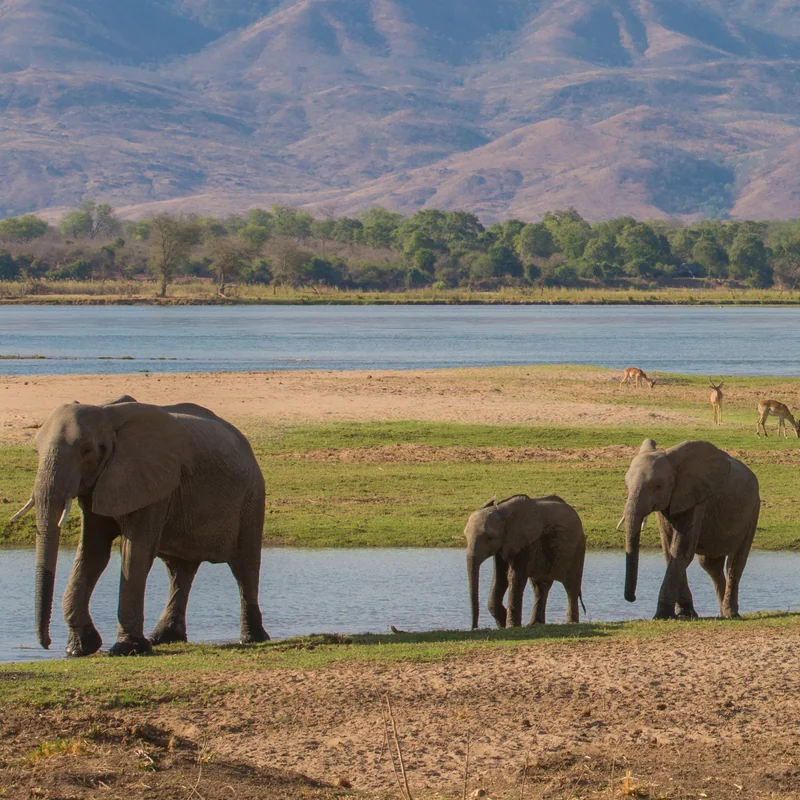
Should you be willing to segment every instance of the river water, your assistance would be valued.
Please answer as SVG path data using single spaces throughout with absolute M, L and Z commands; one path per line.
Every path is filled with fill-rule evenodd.
M 0 373 L 13 374 L 169 372 L 230 370 L 317 369 L 405 369 L 555 363 L 588 364 L 619 368 L 635 364 L 652 371 L 729 375 L 796 375 L 797 363 L 788 355 L 800 349 L 800 308 L 557 306 L 346 306 L 151 307 L 4 307 L 0 307 L 0 356 L 47 356 L 44 360 L 14 359 L 0 361 Z
M 344 550 L 264 549 L 260 596 L 265 626 L 273 639 L 317 633 L 388 633 L 391 625 L 406 631 L 469 629 L 470 619 L 464 550 L 457 549 L 362 549 Z M 48 652 L 36 644 L 34 625 L 34 552 L 30 549 L 0 550 L 0 594 L 4 606 L 0 621 L 0 661 L 24 661 L 63 657 L 67 634 L 59 605 L 75 553 L 65 550 L 60 553 L 51 633 L 53 644 Z M 660 552 L 642 552 L 637 603 L 628 605 L 623 598 L 624 554 L 620 552 L 588 552 L 582 592 L 588 613 L 581 618 L 590 621 L 610 621 L 652 617 L 665 564 Z M 190 642 L 232 642 L 238 637 L 239 607 L 237 586 L 227 566 L 204 564 L 199 570 L 189 601 L 187 623 Z M 800 554 L 752 552 L 740 588 L 741 612 L 800 609 Z M 120 558 L 116 552 L 94 591 L 91 611 L 106 648 L 115 641 Z M 164 566 L 157 559 L 148 582 L 146 602 L 146 634 L 153 628 L 166 600 L 168 583 Z M 690 566 L 689 580 L 700 616 L 714 616 L 719 612 L 709 578 L 695 563 Z M 565 594 L 560 584 L 554 584 L 548 603 L 548 622 L 565 621 Z M 481 578 L 481 628 L 495 625 L 486 608 L 493 563 L 484 563 Z M 529 587 L 525 592 L 524 622 L 531 609 L 532 593 Z

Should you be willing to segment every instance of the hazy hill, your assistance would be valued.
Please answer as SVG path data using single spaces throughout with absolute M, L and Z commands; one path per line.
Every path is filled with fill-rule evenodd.
M 73 205 L 86 195 L 141 214 L 160 206 L 220 212 L 278 200 L 329 206 L 341 214 L 375 204 L 409 211 L 424 205 L 475 209 L 488 220 L 513 214 L 529 218 L 551 208 L 574 205 L 590 219 L 625 213 L 641 216 L 800 216 L 800 0 L 299 0 L 126 0 L 0 0 L 0 149 L 0 214 Z

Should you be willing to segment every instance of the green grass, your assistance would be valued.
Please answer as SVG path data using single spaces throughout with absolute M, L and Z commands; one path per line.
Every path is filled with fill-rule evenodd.
M 114 658 L 102 654 L 85 659 L 8 664 L 0 664 L 0 707 L 67 708 L 91 704 L 101 709 L 145 708 L 171 704 L 213 707 L 223 695 L 235 690 L 234 680 L 246 671 L 261 672 L 277 669 L 312 670 L 329 668 L 344 663 L 388 664 L 398 662 L 433 662 L 476 655 L 491 649 L 529 646 L 546 647 L 554 643 L 578 646 L 592 640 L 661 638 L 723 629 L 733 636 L 764 630 L 786 630 L 800 627 L 800 615 L 772 612 L 746 616 L 742 621 L 710 619 L 692 623 L 645 621 L 540 626 L 501 630 L 455 631 L 354 636 L 320 635 L 247 646 L 174 645 L 157 649 L 154 657 Z
M 468 460 L 458 455 L 463 449 L 547 447 L 556 450 L 590 450 L 611 445 L 638 446 L 646 435 L 654 437 L 660 446 L 669 446 L 689 438 L 702 438 L 740 454 L 759 477 L 764 504 L 755 545 L 765 549 L 792 549 L 800 547 L 800 528 L 797 511 L 796 466 L 777 462 L 777 458 L 800 460 L 800 439 L 757 439 L 752 431 L 734 423 L 718 429 L 707 426 L 660 427 L 645 430 L 624 426 L 566 428 L 412 423 L 408 422 L 299 426 L 249 431 L 267 483 L 268 505 L 265 534 L 266 544 L 319 547 L 461 546 L 466 516 L 493 495 L 502 497 L 521 492 L 537 495 L 559 493 L 581 513 L 590 548 L 622 547 L 622 533 L 614 530 L 625 501 L 624 477 L 629 459 L 599 456 L 589 461 L 560 459 L 555 455 L 518 461 L 486 462 Z M 35 454 L 25 447 L 0 447 L 0 476 L 4 501 L 0 508 L 0 542 L 7 544 L 33 544 L 35 534 L 33 515 L 12 526 L 6 521 L 28 498 L 36 468 Z M 320 462 L 304 458 L 312 451 L 376 447 L 399 443 L 423 443 L 443 450 L 449 460 L 426 463 L 370 463 Z M 80 517 L 74 514 L 64 531 L 64 542 L 76 541 Z M 643 542 L 650 547 L 658 544 L 656 525 L 648 525 Z

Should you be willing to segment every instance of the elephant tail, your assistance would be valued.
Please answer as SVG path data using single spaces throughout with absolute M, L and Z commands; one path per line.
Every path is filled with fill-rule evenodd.
M 578 598 L 580 602 L 584 614 L 588 613 L 587 612 L 584 602 L 583 603 L 582 593 L 579 593 Z

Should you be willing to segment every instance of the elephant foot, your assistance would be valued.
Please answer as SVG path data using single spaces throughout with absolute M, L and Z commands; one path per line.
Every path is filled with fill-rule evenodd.
M 674 604 L 658 602 L 657 611 L 653 618 L 656 620 L 672 620 L 677 619 L 674 608 Z
M 692 605 L 676 605 L 675 611 L 678 619 L 683 620 L 695 620 L 699 619 L 699 616 Z
M 737 612 L 733 612 L 729 610 L 723 610 L 721 617 L 727 619 L 735 619 L 739 620 L 743 617 Z
M 184 625 L 176 623 L 157 625 L 151 634 L 149 640 L 152 645 L 159 645 L 175 643 L 183 643 L 188 641 L 187 633 Z
M 246 644 L 270 641 L 270 637 L 264 628 L 262 626 L 257 632 L 249 631 L 241 635 L 240 644 Z
M 148 639 L 142 637 L 134 639 L 116 642 L 110 649 L 109 654 L 111 656 L 150 655 L 152 652 L 152 645 Z
M 245 644 L 270 641 L 270 638 L 263 626 L 261 613 L 257 604 L 248 604 L 242 619 L 240 643 Z
M 87 624 L 79 634 L 70 632 L 68 643 L 66 647 L 66 653 L 68 657 L 82 657 L 90 655 L 98 651 L 102 644 L 102 638 L 92 624 Z

